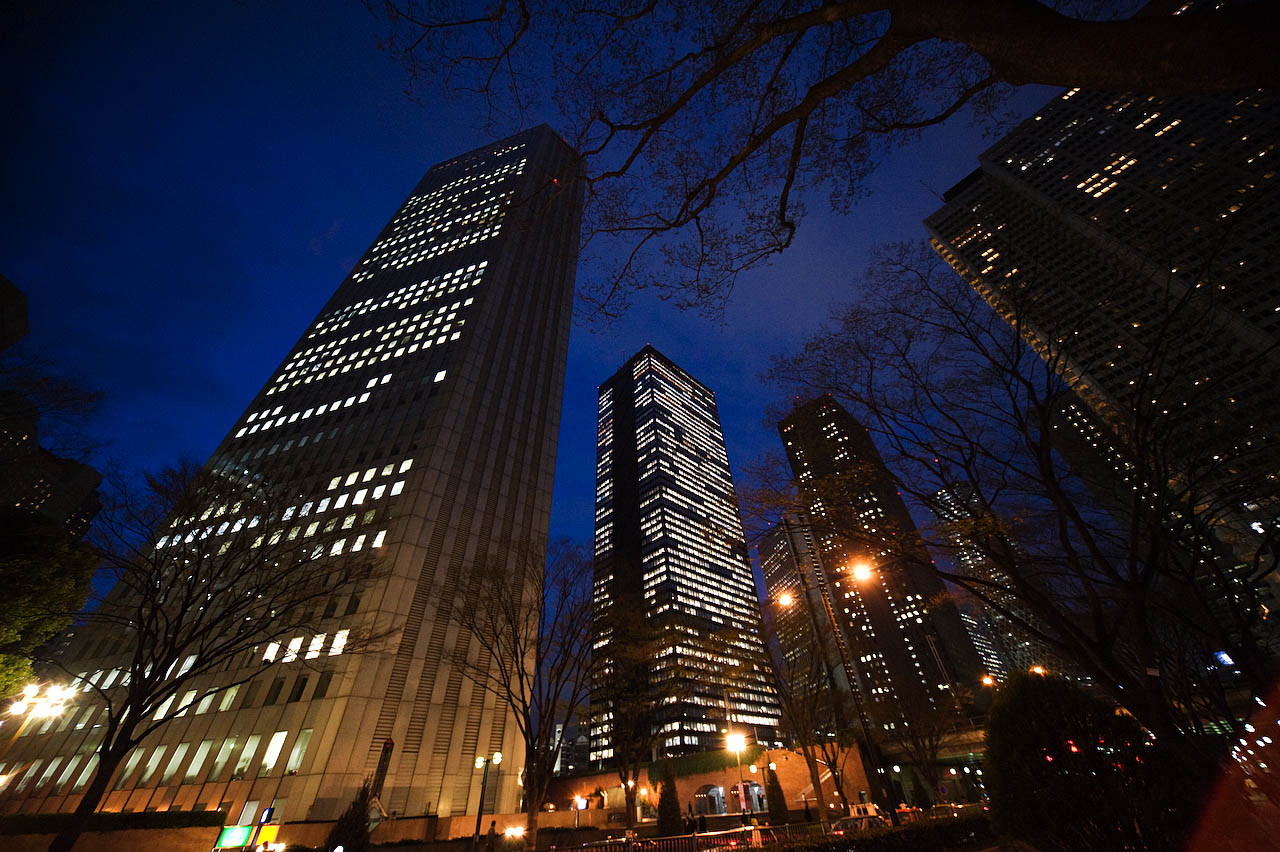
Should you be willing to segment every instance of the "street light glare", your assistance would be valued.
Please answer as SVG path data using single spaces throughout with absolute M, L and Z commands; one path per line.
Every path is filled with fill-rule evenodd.
M 481 769 L 484 765 L 485 760 L 483 756 L 477 756 L 474 764 L 476 769 Z
M 10 705 L 9 712 L 14 715 L 20 715 L 26 712 L 27 708 L 27 702 L 21 700 L 17 700 Z
M 788 593 L 782 593 L 779 598 L 779 603 L 783 606 L 790 606 L 793 602 L 793 597 Z
M 726 736 L 726 747 L 731 751 L 739 752 L 746 747 L 746 738 L 744 734 L 740 733 L 731 733 Z
M 22 689 L 22 694 L 28 698 L 32 698 L 39 693 L 39 686 L 36 684 L 28 684 Z
M 495 766 L 501 764 L 503 757 L 501 752 L 495 752 L 493 755 L 492 762 Z
M 864 582 L 869 580 L 873 577 L 874 571 L 873 567 L 868 562 L 857 562 L 852 567 L 852 571 L 855 581 L 860 582 Z

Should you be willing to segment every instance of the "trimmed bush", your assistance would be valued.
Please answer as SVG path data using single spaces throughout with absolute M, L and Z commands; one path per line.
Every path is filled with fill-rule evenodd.
M 671 836 L 682 834 L 684 829 L 684 820 L 672 767 L 668 763 L 664 765 L 657 812 L 657 832 L 659 836 Z
M 647 768 L 647 774 L 651 786 L 657 786 L 665 772 L 665 767 L 670 766 L 675 778 L 698 774 L 715 772 L 737 765 L 737 758 L 734 752 L 726 750 L 693 753 L 673 758 L 669 758 L 651 763 Z M 764 746 L 756 744 L 748 746 L 741 753 L 741 762 L 744 767 L 756 761 L 766 751 Z

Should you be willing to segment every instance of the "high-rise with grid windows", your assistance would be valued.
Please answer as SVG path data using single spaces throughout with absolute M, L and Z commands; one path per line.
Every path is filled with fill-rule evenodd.
M 925 708 L 950 705 L 955 685 L 972 691 L 981 677 L 981 665 L 955 605 L 938 576 L 916 526 L 866 428 L 828 394 L 801 405 L 778 425 L 786 454 L 808 516 L 812 548 L 824 570 L 826 593 L 836 628 L 840 631 L 854 670 L 851 680 L 861 693 L 861 708 L 874 724 L 895 727 L 903 715 L 918 717 Z
M 472 567 L 499 557 L 503 543 L 545 542 L 548 530 L 582 202 L 577 156 L 553 131 L 543 126 L 431 167 L 219 445 L 208 465 L 237 470 L 300 496 L 300 536 L 335 520 L 348 530 L 338 550 L 377 552 L 386 571 L 356 597 L 330 602 L 327 631 L 261 653 L 286 655 L 261 678 L 202 702 L 143 743 L 126 761 L 102 806 L 109 811 L 226 809 L 230 818 L 274 804 L 276 820 L 335 819 L 366 777 L 378 776 L 383 807 L 402 816 L 474 814 L 481 803 L 481 775 L 472 766 L 476 755 L 502 751 L 508 758 L 488 775 L 486 812 L 516 811 L 523 744 L 511 712 L 462 674 L 453 660 L 480 652 L 457 623 L 455 612 L 484 596 Z M 29 728 L 5 757 L 13 777 L 0 795 L 3 810 L 50 811 L 74 809 L 89 766 L 97 713 L 87 699 L 59 720 Z M 65 664 L 102 684 L 119 675 L 109 638 L 87 632 L 72 639 Z M 395 631 L 393 642 L 366 654 L 342 653 L 347 630 L 372 622 Z
M 655 747 L 656 757 L 725 748 L 723 730 L 730 727 L 770 742 L 780 714 L 761 639 L 760 610 L 714 393 L 652 347 L 647 345 L 599 388 L 595 538 L 596 652 L 613 662 L 626 653 L 615 645 L 623 634 L 652 636 L 654 652 L 646 678 L 655 690 L 662 689 L 651 723 L 661 732 Z M 613 757 L 613 694 L 598 685 L 591 695 L 590 761 L 608 763 Z
M 1240 469 L 1275 472 L 1280 441 L 1280 386 L 1280 260 L 1276 235 L 1280 220 L 1280 101 L 1274 91 L 1168 97 L 1072 90 L 1058 96 L 979 157 L 980 167 L 944 195 L 945 205 L 925 220 L 934 249 L 1045 358 L 1052 358 L 1088 413 L 1068 398 L 1060 427 L 1078 429 L 1080 443 L 1095 448 L 1114 472 L 1105 487 L 1123 493 L 1145 488 L 1134 461 L 1106 448 L 1142 441 L 1124 437 L 1157 423 L 1169 456 L 1186 463 L 1168 477 L 1204 482 L 1192 503 L 1214 502 L 1220 536 L 1247 561 L 1277 517 L 1273 483 L 1252 495 L 1237 493 Z

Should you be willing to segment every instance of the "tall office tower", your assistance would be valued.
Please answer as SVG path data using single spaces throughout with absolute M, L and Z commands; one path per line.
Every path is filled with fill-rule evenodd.
M 790 465 L 816 534 L 817 552 L 829 572 L 829 586 L 837 621 L 855 664 L 867 711 L 884 725 L 898 713 L 935 704 L 952 685 L 976 686 L 982 667 L 955 606 L 935 571 L 917 529 L 866 429 L 828 394 L 800 406 L 778 425 Z
M 483 598 L 475 566 L 512 557 L 506 546 L 546 543 L 582 204 L 576 155 L 545 125 L 434 166 L 417 185 L 219 445 L 208 465 L 241 471 L 300 495 L 300 536 L 331 520 L 345 531 L 345 552 L 376 550 L 385 569 L 361 594 L 330 603 L 326 635 L 301 637 L 262 654 L 284 656 L 261 677 L 194 707 L 141 746 L 125 763 L 103 805 L 106 810 L 226 809 L 232 819 L 250 817 L 272 802 L 283 821 L 336 818 L 368 777 L 376 777 L 384 809 L 405 816 L 477 813 L 482 777 L 472 764 L 477 755 L 501 751 L 509 758 L 490 772 L 485 811 L 512 812 L 518 807 L 523 747 L 513 716 L 453 663 L 460 653 L 483 659 L 453 613 Z M 95 734 L 95 709 L 73 706 L 63 719 L 32 727 L 7 755 L 10 766 L 32 760 L 22 777 L 9 783 L 0 805 L 9 810 L 69 810 L 76 805 Z M 65 664 L 103 684 L 119 675 L 109 636 L 77 635 Z M 343 653 L 348 630 L 372 623 L 395 629 L 392 643 L 364 654 Z
M 1274 91 L 1168 98 L 1071 90 L 1058 96 L 980 157 L 980 168 L 944 194 L 945 205 L 925 221 L 935 249 L 984 299 L 1019 328 L 1036 352 L 1059 359 L 1061 373 L 1086 406 L 1125 443 L 1135 424 L 1173 418 L 1165 431 L 1172 455 L 1196 460 L 1198 480 L 1222 483 L 1190 501 L 1200 505 L 1228 489 L 1242 467 L 1271 473 L 1279 464 L 1280 389 L 1273 380 L 1280 367 L 1280 254 L 1274 249 L 1280 202 L 1275 150 L 1280 138 L 1280 99 Z M 1257 495 L 1226 494 L 1220 530 L 1245 558 L 1258 545 L 1250 526 L 1270 527 L 1278 513 L 1273 486 L 1263 482 Z
M 642 631 L 656 643 L 648 683 L 668 700 L 655 702 L 658 756 L 725 748 L 721 730 L 730 726 L 753 733 L 758 740 L 771 741 L 779 715 L 760 632 L 760 611 L 714 393 L 651 346 L 646 346 L 599 388 L 595 539 L 595 590 L 597 653 L 614 662 L 627 652 L 617 644 Z M 615 696 L 598 683 L 591 696 L 591 762 L 607 761 L 614 757 L 612 724 Z
M 842 722 L 852 724 L 859 718 L 861 694 L 854 691 L 858 676 L 838 621 L 832 597 L 832 583 L 818 550 L 817 538 L 806 514 L 788 512 L 764 537 L 758 549 L 772 623 L 784 665 L 783 675 L 790 680 L 793 694 L 800 696 L 816 695 L 827 687 L 836 695 L 834 705 L 842 714 Z M 822 677 L 818 683 L 808 683 L 810 677 Z

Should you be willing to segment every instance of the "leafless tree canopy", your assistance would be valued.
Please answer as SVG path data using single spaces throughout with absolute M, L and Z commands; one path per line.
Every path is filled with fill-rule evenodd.
M 539 102 L 552 95 L 561 131 L 586 156 L 588 192 L 584 257 L 602 265 L 583 295 L 589 306 L 608 315 L 624 309 L 629 294 L 649 286 L 680 304 L 718 310 L 741 272 L 788 248 L 804 211 L 800 201 L 823 189 L 838 211 L 857 198 L 879 155 L 912 134 L 968 108 L 977 120 L 988 121 L 1011 85 L 1037 83 L 1165 95 L 1269 86 L 1280 81 L 1280 61 L 1274 48 L 1280 28 L 1276 4 L 1245 3 L 1173 14 L 1183 3 L 1155 0 L 1136 13 L 1137 2 L 1004 0 L 708 0 L 481 0 L 472 3 L 411 0 L 366 0 L 367 6 L 390 19 L 386 47 L 407 67 L 415 83 L 484 102 L 494 128 L 507 129 L 547 110 Z
M 561 539 L 547 548 L 528 545 L 499 549 L 500 555 L 477 567 L 473 580 L 486 590 L 479 605 L 459 606 L 454 618 L 482 651 L 478 657 L 464 655 L 457 662 L 464 674 L 492 694 L 514 716 L 525 745 L 524 787 L 528 843 L 536 845 L 537 820 L 570 722 L 583 716 L 592 671 L 591 648 L 592 638 L 591 558 L 585 548 Z
M 145 488 L 116 488 L 95 528 L 94 541 L 116 584 L 98 606 L 83 616 L 83 641 L 105 643 L 89 660 L 54 658 L 47 664 L 62 668 L 105 712 L 96 749 L 97 768 L 75 812 L 82 815 L 95 811 L 120 764 L 130 750 L 197 703 L 226 693 L 283 663 L 323 664 L 324 656 L 307 663 L 308 649 L 288 645 L 297 636 L 315 637 L 336 630 L 331 601 L 356 593 L 376 575 L 375 551 L 336 555 L 334 546 L 344 535 L 337 522 L 317 519 L 303 496 L 282 492 L 252 478 L 216 470 L 182 467 L 148 478 Z M 357 653 L 384 638 L 376 624 L 348 624 L 344 621 L 342 653 Z M 95 659 L 116 670 L 109 679 L 103 670 L 95 676 L 72 670 Z M 69 850 L 79 832 L 73 826 L 58 837 L 51 849 Z

